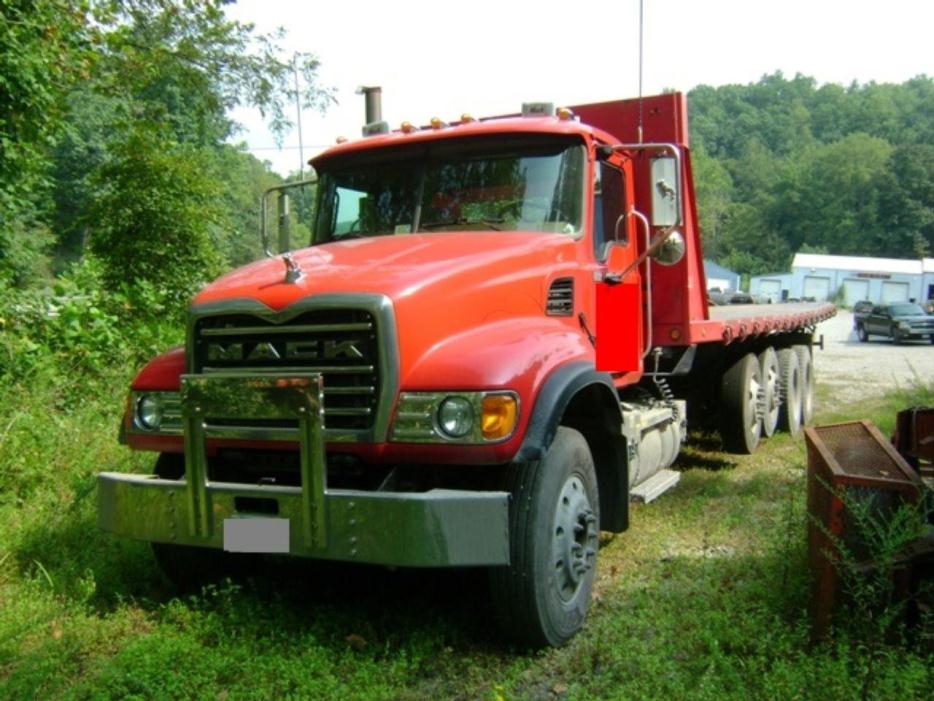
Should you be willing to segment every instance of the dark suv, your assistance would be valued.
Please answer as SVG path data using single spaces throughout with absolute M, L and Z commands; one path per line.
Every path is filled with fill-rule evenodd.
M 874 305 L 870 300 L 862 300 L 854 303 L 853 307 L 854 321 L 857 324 L 868 316 Z
M 926 314 L 920 305 L 912 303 L 895 303 L 887 305 L 874 306 L 870 312 L 862 318 L 856 318 L 856 329 L 859 340 L 863 342 L 867 341 L 870 335 L 879 335 L 891 337 L 896 344 L 909 339 L 928 339 L 934 344 L 934 316 Z

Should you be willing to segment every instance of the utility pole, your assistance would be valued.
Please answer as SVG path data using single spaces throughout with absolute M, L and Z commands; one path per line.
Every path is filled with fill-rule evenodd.
M 304 180 L 304 159 L 303 150 L 302 127 L 302 120 L 301 99 L 299 89 L 298 60 L 299 53 L 294 53 L 292 62 L 295 90 L 295 96 L 297 115 L 297 128 L 299 145 L 300 167 L 300 175 L 299 180 Z

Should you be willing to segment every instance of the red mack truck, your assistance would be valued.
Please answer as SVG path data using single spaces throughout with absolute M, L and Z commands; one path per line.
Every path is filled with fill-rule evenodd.
M 620 532 L 628 528 L 630 498 L 649 500 L 677 481 L 673 466 L 689 426 L 719 430 L 725 449 L 747 454 L 779 427 L 797 434 L 813 412 L 812 344 L 815 324 L 835 313 L 830 303 L 708 307 L 693 185 L 685 97 L 678 93 L 557 109 L 534 102 L 516 116 L 412 126 L 389 132 L 371 90 L 364 138 L 330 147 L 310 162 L 318 176 L 310 239 L 291 248 L 287 226 L 279 229 L 279 253 L 271 256 L 231 272 L 203 289 L 191 302 L 186 344 L 152 360 L 133 381 L 120 434 L 130 449 L 158 452 L 153 475 L 107 472 L 99 475 L 99 524 L 106 531 L 151 542 L 161 568 L 177 582 L 193 578 L 236 552 L 258 552 L 401 567 L 488 567 L 493 610 L 504 633 L 528 645 L 561 645 L 582 627 L 591 599 L 600 531 Z

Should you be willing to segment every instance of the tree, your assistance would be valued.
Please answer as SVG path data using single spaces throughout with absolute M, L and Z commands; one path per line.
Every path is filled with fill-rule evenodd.
M 211 167 L 200 150 L 175 144 L 147 125 L 129 134 L 124 141 L 112 145 L 112 156 L 96 173 L 94 179 L 96 194 L 89 206 L 87 217 L 93 224 L 92 251 L 103 264 L 104 280 L 115 289 L 144 281 L 155 287 L 170 302 L 183 304 L 198 287 L 219 273 L 222 258 L 218 250 L 222 213 L 219 207 L 221 192 L 218 181 L 205 177 Z
M 0 280 L 20 286 L 42 271 L 50 238 L 44 219 L 48 201 L 48 147 L 64 125 L 65 99 L 74 82 L 87 76 L 92 64 L 86 45 L 86 27 L 84 11 L 81 4 L 64 0 L 0 0 Z

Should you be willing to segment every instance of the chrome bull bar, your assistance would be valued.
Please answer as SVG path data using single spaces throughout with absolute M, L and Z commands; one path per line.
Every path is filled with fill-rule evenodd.
M 323 382 L 320 374 L 292 375 L 288 377 L 267 376 L 235 372 L 206 375 L 183 375 L 181 379 L 181 411 L 185 428 L 184 437 L 190 531 L 192 536 L 210 537 L 213 520 L 209 511 L 206 443 L 208 438 L 243 438 L 244 429 L 229 425 L 211 425 L 208 418 L 229 420 L 272 419 L 298 419 L 296 434 L 300 447 L 301 509 L 301 528 L 306 547 L 321 548 L 326 547 L 325 514 L 326 470 L 322 433 L 323 421 Z
M 298 525 L 297 532 L 289 531 L 286 553 L 299 556 L 392 565 L 430 567 L 509 564 L 508 493 L 436 489 L 425 492 L 392 492 L 327 489 L 323 418 L 323 381 L 320 373 L 278 375 L 237 372 L 181 376 L 181 397 L 186 469 L 185 480 L 160 479 L 155 476 L 107 472 L 98 475 L 99 526 L 107 531 L 143 540 L 228 549 L 224 534 L 217 526 L 232 519 L 261 518 L 257 514 L 241 513 L 236 501 L 245 497 L 276 500 L 279 518 Z M 275 430 L 299 442 L 301 487 L 215 482 L 209 479 L 206 442 L 211 439 L 257 439 L 256 420 L 297 420 L 297 428 Z

